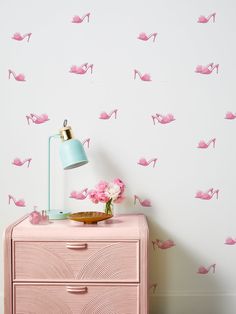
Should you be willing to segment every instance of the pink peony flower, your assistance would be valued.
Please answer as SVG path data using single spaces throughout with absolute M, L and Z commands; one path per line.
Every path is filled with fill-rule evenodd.
M 125 189 L 125 185 L 122 180 L 121 180 L 118 178 L 117 178 L 113 180 L 113 183 L 119 186 L 121 191 L 121 193 L 123 193 Z
M 107 190 L 108 184 L 106 181 L 101 181 L 96 185 L 95 189 L 99 192 L 105 192 L 106 188 Z
M 90 198 L 93 203 L 97 204 L 99 201 L 98 197 L 97 192 L 96 190 L 90 190 L 88 193 L 89 198 Z
M 108 202 L 110 198 L 109 197 L 106 193 L 102 192 L 98 192 L 97 195 L 98 200 L 103 203 L 104 203 Z

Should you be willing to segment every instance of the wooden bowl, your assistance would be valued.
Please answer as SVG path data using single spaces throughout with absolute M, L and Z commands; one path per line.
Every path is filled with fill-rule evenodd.
M 73 220 L 78 222 L 82 222 L 86 224 L 95 224 L 100 221 L 108 219 L 113 217 L 113 215 L 107 214 L 103 212 L 94 212 L 90 211 L 92 212 L 81 212 L 75 213 L 68 215 L 68 219 Z

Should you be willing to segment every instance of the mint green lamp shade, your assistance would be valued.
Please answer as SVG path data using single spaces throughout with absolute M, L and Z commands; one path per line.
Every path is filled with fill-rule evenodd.
M 88 160 L 82 144 L 79 140 L 73 138 L 71 127 L 67 125 L 67 120 L 64 120 L 64 126 L 61 130 L 60 128 L 60 133 L 49 137 L 48 144 L 48 209 L 47 214 L 49 215 L 49 219 L 53 220 L 66 219 L 70 212 L 66 210 L 59 210 L 51 209 L 51 160 L 50 162 L 51 156 L 50 152 L 51 150 L 51 139 L 56 137 L 60 137 L 62 141 L 59 147 L 59 152 L 62 164 L 64 170 L 67 170 L 82 166 L 89 162 Z
M 75 168 L 83 165 L 89 162 L 88 161 L 88 160 L 82 144 L 79 140 L 75 139 L 70 139 L 63 142 L 60 144 L 59 151 L 63 168 L 66 170 Z

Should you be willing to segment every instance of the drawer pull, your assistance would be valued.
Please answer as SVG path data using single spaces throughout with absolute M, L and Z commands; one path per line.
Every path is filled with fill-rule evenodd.
M 67 289 L 66 287 L 67 292 L 72 293 L 79 293 L 81 294 L 86 293 L 88 292 L 88 288 L 86 287 L 81 287 L 71 286 L 67 286 Z
M 86 249 L 87 247 L 87 243 L 67 243 L 66 246 L 67 248 L 72 249 Z

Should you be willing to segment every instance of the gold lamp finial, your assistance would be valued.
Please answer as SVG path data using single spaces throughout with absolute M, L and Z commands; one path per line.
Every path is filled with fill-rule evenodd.
M 65 119 L 63 123 L 63 128 L 60 129 L 59 134 L 60 132 L 60 136 L 62 140 L 62 141 L 66 141 L 72 139 L 73 137 L 73 135 L 72 130 L 70 126 L 67 126 L 67 119 Z

